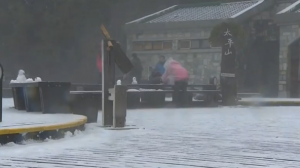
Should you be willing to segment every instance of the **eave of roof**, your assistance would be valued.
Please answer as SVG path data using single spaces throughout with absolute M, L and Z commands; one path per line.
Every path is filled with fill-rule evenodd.
M 124 28 L 127 33 L 132 32 L 150 30 L 156 31 L 157 30 L 183 29 L 199 27 L 211 27 L 225 21 L 237 22 L 241 22 L 258 13 L 259 12 L 264 10 L 274 4 L 274 1 L 270 0 L 257 0 L 257 3 L 233 15 L 229 18 L 224 19 L 202 20 L 192 21 L 170 22 L 147 23 L 145 23 L 145 22 L 169 13 L 175 10 L 183 6 L 181 6 L 175 5 L 158 12 L 127 23 L 126 23 Z
M 143 17 L 132 21 L 126 23 L 126 24 L 139 23 L 147 19 L 154 17 L 160 16 L 160 15 L 170 11 L 176 9 L 176 7 L 179 5 L 176 5 L 172 6 L 157 12 Z
M 298 23 L 297 24 L 300 22 L 300 16 L 299 12 L 300 8 L 300 0 L 297 1 L 291 5 L 282 10 L 283 11 L 278 12 L 275 18 L 275 22 L 280 25 L 286 25 Z

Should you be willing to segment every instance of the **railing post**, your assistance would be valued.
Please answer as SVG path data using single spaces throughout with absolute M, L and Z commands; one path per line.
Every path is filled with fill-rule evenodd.
M 118 127 L 125 127 L 126 121 L 127 102 L 127 86 L 123 85 L 115 85 L 114 92 L 113 112 L 113 127 L 117 128 Z
M 103 126 L 115 126 L 113 118 L 114 114 L 114 101 L 110 101 L 110 99 L 115 95 L 109 96 L 109 90 L 112 91 L 110 88 L 114 88 L 115 82 L 115 64 L 117 65 L 122 72 L 126 74 L 127 73 L 133 68 L 133 65 L 124 52 L 121 48 L 120 44 L 111 38 L 109 34 L 104 25 L 100 25 L 102 26 L 100 28 L 106 40 L 102 40 L 101 46 L 102 56 L 102 120 Z M 117 100 L 116 103 L 117 114 L 118 112 L 118 104 L 123 104 L 119 102 L 121 100 Z M 120 91 L 121 94 L 123 94 L 123 91 Z M 118 97 L 122 97 L 123 96 L 117 95 Z M 119 89 L 117 86 L 117 90 Z M 116 94 L 118 94 L 118 90 Z M 115 115 L 118 116 L 120 115 Z
M 102 122 L 103 126 L 112 126 L 113 124 L 113 102 L 109 100 L 109 88 L 113 88 L 114 86 L 114 82 L 112 82 L 112 76 L 114 76 L 111 69 L 114 64 L 115 64 L 111 58 L 109 58 L 109 51 L 107 50 L 108 46 L 107 43 L 109 42 L 106 40 L 102 40 L 101 44 L 101 48 L 102 54 L 101 52 L 102 58 Z
M 2 66 L 0 63 L 0 94 L 1 98 L 0 105 L 0 122 L 2 122 L 2 99 L 3 95 L 2 97 L 3 92 L 2 94 L 3 90 L 3 81 L 4 71 Z

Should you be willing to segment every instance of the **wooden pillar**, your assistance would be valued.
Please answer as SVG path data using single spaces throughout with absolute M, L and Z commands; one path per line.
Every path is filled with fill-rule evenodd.
M 109 98 L 110 94 L 109 93 L 109 88 L 113 88 L 114 86 L 114 81 L 113 83 L 114 77 L 114 70 L 112 70 L 112 68 L 114 69 L 114 61 L 110 56 L 108 49 L 108 45 L 107 40 L 102 40 L 101 44 L 102 58 L 102 122 L 103 126 L 112 126 L 113 124 L 113 101 L 110 101 Z
M 109 34 L 104 25 L 101 25 L 101 30 L 106 39 L 107 40 L 102 40 L 101 46 L 102 56 L 102 120 L 103 126 L 112 126 L 116 127 L 121 126 L 125 127 L 125 119 L 119 121 L 118 119 L 123 118 L 125 113 L 126 118 L 127 96 L 127 91 L 126 86 L 120 86 L 115 88 L 115 64 L 117 64 L 121 71 L 126 74 L 133 68 L 131 61 L 127 58 L 126 54 L 122 50 L 120 44 L 114 40 L 112 40 Z M 124 101 L 126 102 L 124 106 Z M 116 101 L 115 99 L 116 96 Z
M 126 121 L 127 100 L 127 87 L 124 85 L 115 85 L 114 92 L 113 110 L 113 127 L 117 128 L 118 127 L 125 127 Z
M 2 66 L 0 63 L 0 94 L 1 98 L 0 105 L 0 122 L 2 122 L 2 99 L 3 95 L 2 97 L 3 87 L 3 81 L 4 71 Z

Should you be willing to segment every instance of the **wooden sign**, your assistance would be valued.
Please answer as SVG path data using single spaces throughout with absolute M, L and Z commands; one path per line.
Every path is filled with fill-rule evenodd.
M 114 46 L 113 49 L 109 53 L 114 55 L 114 60 L 116 64 L 122 72 L 126 74 L 126 73 L 130 72 L 133 67 L 133 65 L 124 52 L 121 48 L 120 44 L 117 42 L 113 40 L 111 41 L 113 46 Z
M 229 106 L 236 105 L 237 86 L 236 77 L 236 53 L 234 45 L 233 36 L 229 27 L 225 26 L 225 31 L 224 29 L 222 41 L 223 42 L 222 49 L 221 73 L 220 75 L 221 77 L 221 84 L 222 100 L 222 104 L 225 106 Z
M 221 71 L 221 77 L 226 77 L 235 78 L 236 76 L 236 53 L 234 45 L 233 37 L 229 28 L 226 28 L 224 32 L 223 33 L 223 41 L 222 52 Z
M 108 47 L 110 48 L 109 51 L 109 55 L 114 55 L 114 61 L 121 71 L 126 74 L 126 73 L 130 72 L 130 71 L 133 67 L 132 63 L 131 62 L 128 58 L 125 53 L 122 49 L 119 43 L 112 39 L 106 28 L 105 29 L 104 25 L 101 25 L 101 30 L 106 39 Z

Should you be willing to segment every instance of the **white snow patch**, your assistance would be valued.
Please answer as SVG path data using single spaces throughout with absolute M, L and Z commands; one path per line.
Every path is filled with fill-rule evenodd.
M 35 80 L 35 82 L 41 82 L 43 80 L 39 77 L 36 77 Z

